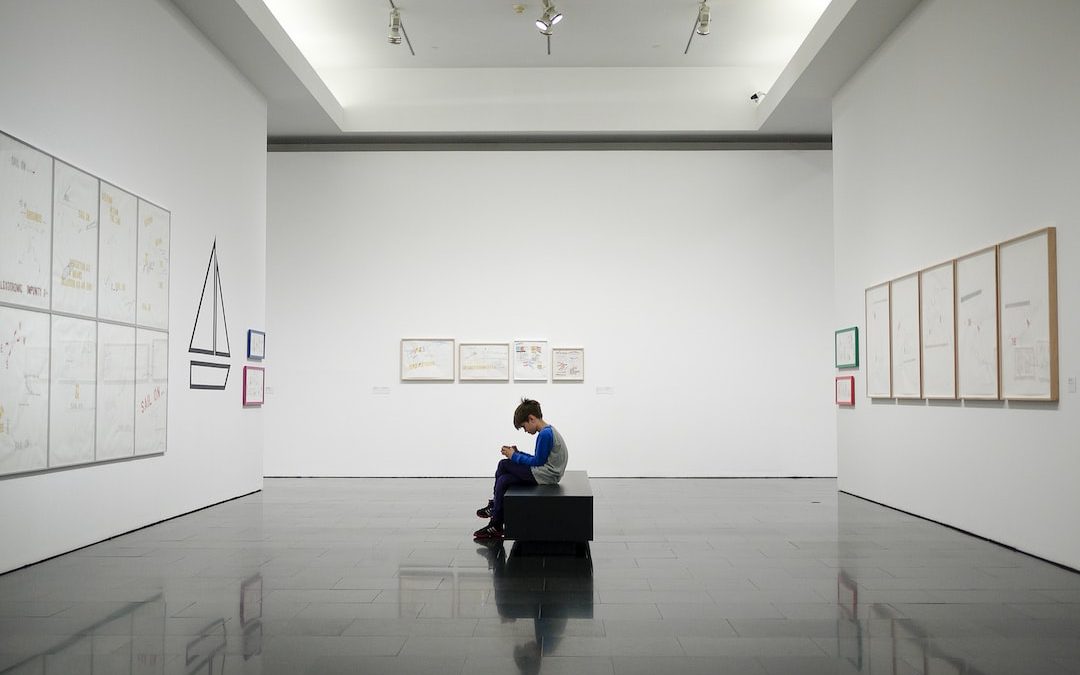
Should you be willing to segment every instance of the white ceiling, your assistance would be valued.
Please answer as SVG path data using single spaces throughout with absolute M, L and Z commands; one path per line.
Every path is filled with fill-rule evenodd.
M 483 0 L 397 0 L 401 18 L 416 54 L 412 57 L 406 45 L 392 45 L 387 42 L 389 0 L 262 0 L 318 73 L 371 68 L 714 67 L 767 67 L 779 74 L 815 23 L 830 0 L 711 0 L 711 34 L 695 37 L 688 54 L 683 54 L 700 6 L 696 0 L 556 0 L 565 17 L 553 30 L 551 56 L 547 55 L 546 41 L 533 24 L 542 12 L 541 1 Z
M 831 134 L 830 98 L 919 0 L 711 0 L 712 30 L 708 36 L 694 36 L 688 54 L 683 54 L 697 15 L 697 0 L 555 0 L 565 19 L 555 27 L 550 48 L 532 23 L 542 10 L 539 0 L 518 3 L 498 0 L 395 0 L 416 55 L 412 57 L 406 44 L 392 45 L 386 41 L 390 0 L 172 0 L 267 97 L 269 134 L 273 140 L 423 135 L 454 137 L 490 135 L 506 137 L 616 135 L 630 137 L 698 136 L 823 138 Z M 751 93 L 769 92 L 762 103 L 750 102 Z

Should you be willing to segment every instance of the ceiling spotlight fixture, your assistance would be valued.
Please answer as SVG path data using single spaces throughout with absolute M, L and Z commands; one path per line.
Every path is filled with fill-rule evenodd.
M 542 0 L 544 10 L 542 16 L 535 21 L 535 25 L 543 35 L 551 35 L 553 26 L 561 21 L 563 17 L 562 13 L 557 10 L 552 3 L 552 0 Z
M 696 27 L 696 33 L 699 35 L 705 36 L 709 34 L 710 30 L 710 9 L 706 1 L 700 3 Z
M 763 100 L 766 95 L 766 93 L 762 91 L 756 91 L 750 96 L 750 100 L 754 103 L 759 103 Z
M 401 33 L 400 11 L 396 8 L 392 8 L 390 14 L 388 42 L 392 44 L 401 44 L 402 40 Z
M 701 0 L 699 7 L 698 12 L 695 18 L 686 47 L 684 51 L 684 55 L 688 53 L 691 44 L 695 35 L 707 36 L 710 32 L 710 17 L 711 11 L 706 0 Z
M 394 0 L 388 0 L 390 8 L 389 30 L 387 39 L 389 43 L 394 45 L 401 44 L 403 40 L 407 45 L 412 56 L 416 55 L 404 25 L 401 20 L 400 12 L 394 3 Z

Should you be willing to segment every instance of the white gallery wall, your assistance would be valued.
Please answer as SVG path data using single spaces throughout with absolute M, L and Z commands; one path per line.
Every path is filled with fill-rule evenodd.
M 1074 262 L 1080 258 L 1080 136 L 1077 132 L 1080 86 L 1075 64 L 1080 63 L 1080 3 L 1046 0 L 1018 3 L 1007 0 L 925 0 L 834 99 L 835 261 L 836 326 L 864 325 L 863 292 L 868 287 L 1043 227 L 1056 225 L 1061 398 L 1056 404 L 875 402 L 865 397 L 865 366 L 857 374 L 857 406 L 838 413 L 839 487 L 844 490 L 936 520 L 1080 569 L 1080 537 L 1076 536 L 1076 516 L 1080 509 L 1077 395 L 1067 382 L 1080 373 L 1075 344 L 1080 340 L 1080 278 Z
M 262 487 L 262 411 L 241 409 L 240 379 L 246 328 L 265 324 L 265 264 L 266 114 L 264 101 L 170 4 L 161 0 L 37 0 L 33 2 L 3 2 L 0 23 L 0 130 L 171 211 L 171 276 L 169 326 L 168 450 L 161 456 L 0 480 L 0 573 L 130 530 Z M 216 236 L 221 259 L 220 266 L 232 351 L 232 374 L 226 391 L 199 392 L 188 390 L 188 345 L 209 256 Z
M 512 426 L 512 413 L 521 396 L 535 397 L 568 441 L 571 467 L 601 476 L 835 476 L 835 422 L 832 398 L 832 264 L 831 159 L 829 151 L 772 151 L 505 151 L 270 153 L 268 172 L 268 355 L 269 359 L 265 475 L 490 476 L 504 442 L 532 450 L 534 440 Z M 547 340 L 550 346 L 585 347 L 585 383 L 401 383 L 399 375 L 399 340 L 416 337 L 448 337 L 463 341 Z

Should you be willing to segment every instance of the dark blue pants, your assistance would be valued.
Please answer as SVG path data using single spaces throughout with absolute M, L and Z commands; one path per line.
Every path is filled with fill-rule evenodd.
M 531 467 L 513 462 L 509 459 L 504 459 L 499 462 L 495 475 L 493 507 L 492 516 L 492 523 L 498 526 L 503 525 L 503 499 L 506 491 L 511 485 L 522 484 L 536 485 L 536 482 L 531 471 Z

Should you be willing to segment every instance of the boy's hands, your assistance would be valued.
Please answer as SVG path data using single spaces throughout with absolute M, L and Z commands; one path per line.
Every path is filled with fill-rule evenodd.
M 500 451 L 503 456 L 509 459 L 517 449 L 517 447 L 513 445 L 509 446 L 503 445 Z

